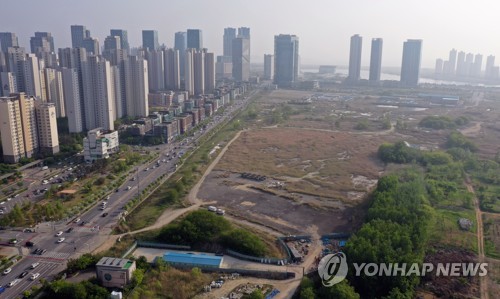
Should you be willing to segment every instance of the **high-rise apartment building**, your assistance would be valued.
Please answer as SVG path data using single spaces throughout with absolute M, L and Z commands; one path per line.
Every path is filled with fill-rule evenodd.
M 180 90 L 180 60 L 179 51 L 175 49 L 164 49 L 164 59 L 165 85 L 166 89 L 173 90 Z
M 111 36 L 107 36 L 104 41 L 104 51 L 108 51 L 121 49 L 121 41 L 119 36 L 117 36 L 109 35 Z
M 202 51 L 196 51 L 193 55 L 193 71 L 194 85 L 193 83 L 194 89 L 194 95 L 201 95 L 205 94 L 205 53 Z
M 195 50 L 193 49 L 187 49 L 184 54 L 185 58 L 184 82 L 184 90 L 188 92 L 188 95 L 193 95 L 194 93 L 194 68 L 193 70 L 194 62 L 194 54 Z
M 78 133 L 83 131 L 84 126 L 84 122 L 82 110 L 83 110 L 82 102 L 83 94 L 80 94 L 80 83 L 78 74 L 78 70 L 75 68 L 61 68 L 63 87 L 63 91 L 65 103 L 65 110 L 68 121 L 69 133 Z
M 362 37 L 357 34 L 352 36 L 350 40 L 350 46 L 349 67 L 348 80 L 354 82 L 360 79 L 361 60 L 362 48 Z
M 203 42 L 202 31 L 199 29 L 188 29 L 187 32 L 187 48 L 190 49 L 195 49 L 199 51 L 203 50 Z
M 100 127 L 106 130 L 114 130 L 115 111 L 113 110 L 115 97 L 113 93 L 111 78 L 110 63 L 101 56 L 94 55 L 90 55 L 87 62 L 83 64 L 84 92 L 85 125 L 88 130 L 98 128 Z
M 482 62 L 483 56 L 480 54 L 476 54 L 474 58 L 474 60 L 470 73 L 471 77 L 477 78 L 481 77 L 482 73 Z
M 0 48 L 2 52 L 6 53 L 8 52 L 8 48 L 13 47 L 19 47 L 18 39 L 16 34 L 11 32 L 0 32 Z
M 163 50 L 147 50 L 145 53 L 145 57 L 147 61 L 148 69 L 148 75 L 149 89 L 152 91 L 159 91 L 165 89 L 164 66 L 164 54 Z
M 489 55 L 488 57 L 487 55 L 485 70 L 485 78 L 490 79 L 494 79 L 492 78 L 498 77 L 498 73 L 497 76 L 494 76 L 495 64 L 495 56 L 491 55 Z
M 232 66 L 233 70 L 232 73 L 234 80 L 239 81 L 248 81 L 250 76 L 250 39 L 245 36 L 239 36 L 233 40 L 232 55 Z
M 130 46 L 129 48 L 128 35 L 127 30 L 117 29 L 111 29 L 110 31 L 110 35 L 113 36 L 119 37 L 120 39 L 120 49 L 122 49 L 129 50 Z
M 438 75 L 442 75 L 443 73 L 444 67 L 444 63 L 443 59 L 436 59 L 435 68 L 435 74 Z
M 8 163 L 17 163 L 22 157 L 31 158 L 36 154 L 39 148 L 37 124 L 35 109 L 35 99 L 26 97 L 23 92 L 18 94 L 12 94 L 9 96 L 0 98 L 0 119 L 3 119 L 0 123 L 0 132 L 4 157 L 4 161 Z M 57 139 L 57 130 L 55 133 Z
M 86 28 L 85 26 L 81 25 L 71 25 L 71 32 L 72 48 L 79 48 L 83 47 L 83 40 L 88 37 L 90 37 L 90 33 Z
M 56 107 L 54 103 L 43 103 L 39 102 L 35 104 L 36 110 L 36 114 L 39 148 L 41 154 L 46 155 L 53 155 L 59 152 L 59 144 L 57 126 L 56 111 Z
M 42 84 L 39 60 L 38 59 L 35 54 L 26 54 L 25 59 L 21 61 L 22 69 L 22 74 L 24 81 L 24 89 L 19 91 L 25 92 L 27 96 L 33 96 L 39 99 L 45 100 L 44 92 L 43 94 L 42 89 Z M 43 90 L 45 87 L 43 85 Z
M 449 57 L 448 62 L 446 68 L 445 68 L 443 63 L 443 71 L 446 75 L 451 76 L 455 75 L 456 70 L 457 58 L 457 52 L 455 49 L 451 49 L 449 53 Z
M 269 80 L 273 80 L 274 74 L 274 55 L 270 54 L 264 54 L 264 79 Z
M 466 76 L 467 74 L 467 69 L 465 59 L 465 52 L 461 51 L 459 52 L 458 53 L 457 60 L 456 75 L 462 77 Z
M 403 51 L 402 64 L 401 73 L 401 77 L 400 81 L 403 86 L 416 86 L 418 85 L 421 60 L 422 44 L 422 40 L 410 39 L 404 42 Z
M 294 35 L 285 35 L 281 34 L 274 37 L 274 43 L 275 71 L 274 82 L 279 86 L 290 86 L 298 80 L 299 66 L 299 38 Z
M 126 114 L 131 117 L 145 117 L 149 115 L 148 98 L 149 91 L 148 74 L 148 64 L 147 60 L 139 56 L 129 56 L 129 57 L 125 64 L 126 88 Z
M 230 79 L 232 76 L 232 57 L 228 56 L 217 56 L 216 67 L 215 65 L 216 71 L 216 78 L 217 80 L 222 79 Z
M 143 30 L 142 33 L 142 44 L 144 49 L 154 50 L 158 50 L 159 48 L 158 35 L 158 31 L 156 30 Z
M 204 70 L 205 72 L 204 77 L 205 93 L 208 94 L 212 93 L 215 88 L 215 58 L 214 53 L 205 52 L 205 57 L 204 63 L 205 61 Z
M 43 71 L 45 79 L 46 92 L 47 96 L 47 102 L 52 102 L 55 106 L 56 117 L 66 117 L 65 108 L 64 93 L 63 88 L 62 75 L 61 71 L 56 69 L 50 68 L 45 68 Z
M 236 33 L 237 32 L 235 28 L 224 28 L 223 43 L 223 56 L 232 56 L 232 47 L 233 47 L 232 43 L 233 41 L 236 37 L 237 36 Z
M 370 61 L 369 80 L 372 81 L 380 81 L 381 71 L 382 54 L 383 44 L 383 39 L 381 38 L 374 38 L 373 40 L 372 38 L 371 49 Z

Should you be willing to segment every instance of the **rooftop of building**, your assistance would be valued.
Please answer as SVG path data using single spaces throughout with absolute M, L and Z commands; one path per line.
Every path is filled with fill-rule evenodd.
M 134 262 L 128 259 L 117 258 L 113 257 L 102 257 L 96 265 L 98 267 L 108 267 L 120 269 L 126 269 L 130 268 L 133 264 Z
M 162 258 L 167 262 L 175 263 L 192 264 L 202 265 L 209 266 L 219 266 L 222 262 L 223 257 L 211 255 L 203 254 L 185 253 L 175 252 L 166 252 Z

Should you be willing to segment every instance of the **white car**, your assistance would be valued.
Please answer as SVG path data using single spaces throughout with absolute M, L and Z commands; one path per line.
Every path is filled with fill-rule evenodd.
M 12 287 L 19 283 L 21 281 L 20 279 L 16 279 L 14 280 L 10 282 L 9 282 L 7 286 L 10 287 Z
M 79 218 L 75 219 L 74 223 L 75 222 L 76 223 L 80 222 L 80 220 L 82 219 Z
M 32 280 L 36 280 L 40 275 L 40 273 L 35 273 L 31 275 L 30 279 Z
M 55 236 L 59 237 L 60 236 L 63 234 L 63 231 L 60 231 L 56 233 Z
M 131 186 L 127 186 L 127 190 L 130 190 L 131 188 Z
M 37 261 L 35 264 L 34 262 L 31 266 L 31 269 L 35 269 L 39 264 Z
M 8 268 L 3 271 L 3 275 L 5 275 L 9 274 L 12 270 L 11 268 Z
M 57 243 L 61 243 L 66 239 L 64 237 L 60 238 L 59 238 L 57 242 Z
M 217 210 L 218 209 L 214 206 L 209 206 L 208 209 L 208 211 L 212 212 L 216 212 Z

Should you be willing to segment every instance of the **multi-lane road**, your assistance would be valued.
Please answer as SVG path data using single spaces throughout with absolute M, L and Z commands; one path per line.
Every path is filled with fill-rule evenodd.
M 28 275 L 21 279 L 15 286 L 7 287 L 4 293 L 0 294 L 0 298 L 15 298 L 38 282 L 40 278 L 51 279 L 53 275 L 63 270 L 68 259 L 77 257 L 84 253 L 91 252 L 105 241 L 124 212 L 123 206 L 163 174 L 171 175 L 176 169 L 179 162 L 179 156 L 195 146 L 199 138 L 210 131 L 220 123 L 232 118 L 239 110 L 247 105 L 248 101 L 258 90 L 254 90 L 246 97 L 227 108 L 222 115 L 217 115 L 207 124 L 206 128 L 195 132 L 194 136 L 174 143 L 152 147 L 151 150 L 159 153 L 159 157 L 154 161 L 137 167 L 135 172 L 129 175 L 121 186 L 104 198 L 93 207 L 81 215 L 65 221 L 55 222 L 48 222 L 37 225 L 35 232 L 29 232 L 6 230 L 0 231 L 0 237 L 3 242 L 10 239 L 17 239 L 16 248 L 23 259 L 12 266 L 12 271 L 6 275 L 0 274 L 0 285 L 5 286 L 17 278 L 25 271 L 29 271 Z M 30 175 L 34 186 L 39 186 L 47 176 L 47 169 L 40 173 L 34 172 Z M 10 206 L 16 202 L 29 199 L 22 193 L 19 197 L 3 204 Z M 31 281 L 30 276 L 34 273 L 41 273 L 37 279 Z M 38 248 L 46 251 L 41 256 L 33 251 Z M 34 246 L 30 248 L 25 247 L 26 241 L 34 242 Z M 41 263 L 34 269 L 30 269 L 31 265 L 36 262 Z M 101 209 L 103 200 L 107 202 L 104 210 Z M 30 187 L 27 194 L 38 187 Z M 55 236 L 60 231 L 64 232 L 59 236 Z M 61 243 L 57 242 L 61 238 L 65 238 Z M 51 175 L 55 175 L 57 172 L 52 171 Z

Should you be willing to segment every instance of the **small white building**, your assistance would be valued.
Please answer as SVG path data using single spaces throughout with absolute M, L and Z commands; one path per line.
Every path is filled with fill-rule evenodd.
M 84 158 L 86 162 L 92 162 L 99 159 L 105 158 L 109 158 L 109 155 L 115 153 L 119 151 L 119 146 L 118 131 L 106 131 L 101 128 L 97 128 L 89 131 L 88 130 L 87 137 L 83 139 L 84 154 Z
M 133 272 L 135 271 L 136 267 L 135 261 L 130 261 L 132 260 L 110 257 L 102 257 L 96 265 L 96 273 L 98 279 L 104 287 L 115 288 L 124 288 L 131 281 Z

